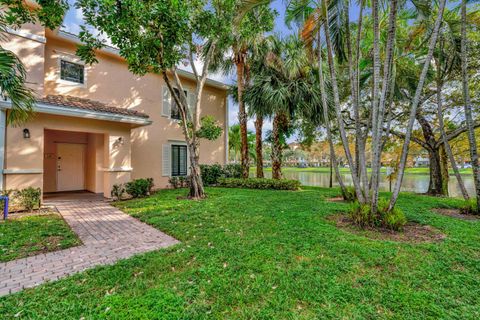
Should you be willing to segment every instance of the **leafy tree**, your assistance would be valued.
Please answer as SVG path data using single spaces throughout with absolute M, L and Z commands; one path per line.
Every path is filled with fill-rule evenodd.
M 204 0 L 186 1 L 152 0 L 139 1 L 135 0 L 126 0 L 113 2 L 109 0 L 78 0 L 77 7 L 82 9 L 86 23 L 99 31 L 100 36 L 93 36 L 84 26 L 80 36 L 85 44 L 79 47 L 78 54 L 88 63 L 96 62 L 94 50 L 106 45 L 100 39 L 102 35 L 107 37 L 125 59 L 131 72 L 138 75 L 153 73 L 161 74 L 174 101 L 178 105 L 181 117 L 181 125 L 189 151 L 191 183 L 189 198 L 198 199 L 205 197 L 204 189 L 200 174 L 199 159 L 199 150 L 200 138 L 209 138 L 204 132 L 219 132 L 213 128 L 203 128 L 202 124 L 212 126 L 212 121 L 202 121 L 201 112 L 202 95 L 214 55 L 225 51 L 229 44 L 236 4 L 234 0 Z M 182 62 L 190 63 L 196 82 L 196 89 L 190 107 L 183 89 L 184 83 L 178 73 L 177 65 Z M 194 63 L 196 59 L 201 60 L 203 67 L 199 71 Z
M 14 53 L 4 48 L 0 47 L 0 93 L 3 98 L 10 98 L 12 107 L 8 114 L 7 122 L 14 124 L 20 123 L 29 119 L 33 113 L 33 109 L 35 102 L 34 92 L 25 85 L 27 74 L 24 65 Z M 0 0 L 0 4 L 2 7 L 0 14 L 0 31 L 3 33 L 0 36 L 0 41 L 8 41 L 6 34 L 8 28 L 18 29 L 27 23 L 38 23 L 50 29 L 54 29 L 61 25 L 65 11 L 68 7 L 68 3 L 64 0 L 38 1 L 36 5 L 32 5 L 25 1 Z

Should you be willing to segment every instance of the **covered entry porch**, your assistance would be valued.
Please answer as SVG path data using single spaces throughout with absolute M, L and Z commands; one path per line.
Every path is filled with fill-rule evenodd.
M 41 188 L 44 194 L 59 192 L 87 191 L 92 193 L 109 197 L 111 189 L 114 184 L 128 182 L 131 177 L 131 147 L 130 136 L 132 128 L 152 123 L 147 116 L 138 112 L 111 107 L 89 100 L 70 97 L 50 97 L 37 105 L 36 115 L 27 123 L 18 127 L 7 126 L 5 137 L 5 158 L 1 186 L 5 189 L 22 189 L 28 187 Z

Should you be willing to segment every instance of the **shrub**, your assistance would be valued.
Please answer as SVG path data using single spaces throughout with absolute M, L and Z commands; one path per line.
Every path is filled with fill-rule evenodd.
M 349 202 L 353 202 L 357 200 L 355 189 L 354 187 L 350 186 L 349 186 L 345 188 L 345 193 L 343 196 L 345 201 Z
M 353 203 L 349 211 L 349 216 L 354 224 L 362 228 L 369 227 L 383 227 L 394 231 L 402 230 L 407 221 L 407 220 L 404 214 L 400 209 L 396 208 L 390 211 L 388 211 L 389 202 L 384 199 L 380 199 L 378 205 L 378 211 L 376 215 L 372 213 L 370 205 L 366 204 L 361 204 L 357 201 Z
M 462 214 L 479 215 L 480 213 L 480 212 L 477 207 L 476 199 L 468 199 L 470 200 L 466 200 L 461 206 L 460 209 L 460 213 Z
M 149 194 L 152 194 L 153 193 L 154 185 L 155 187 L 154 183 L 154 179 L 152 178 L 148 178 L 146 179 L 148 183 L 148 190 Z
M 188 176 L 175 176 L 169 178 L 169 182 L 173 189 L 184 188 L 189 188 L 190 186 L 190 177 Z
M 169 180 L 169 184 L 173 187 L 171 188 L 176 189 L 180 187 L 180 183 L 178 177 L 174 176 L 175 177 L 170 177 Z
M 242 168 L 240 164 L 228 164 L 223 167 L 223 169 L 225 178 L 241 178 L 242 176 Z
M 142 197 L 147 196 L 149 192 L 149 188 L 150 184 L 148 180 L 146 179 L 136 179 L 125 184 L 125 188 L 126 192 L 134 198 Z
M 121 200 L 125 191 L 125 185 L 123 184 L 114 184 L 111 191 L 111 197 L 115 200 Z
M 224 170 L 223 170 L 221 165 L 217 164 L 212 164 L 214 165 L 200 165 L 202 180 L 205 186 L 215 185 L 218 183 L 218 179 L 222 177 L 224 174 Z
M 220 178 L 218 185 L 223 187 L 234 188 L 264 189 L 275 190 L 298 190 L 300 187 L 300 182 L 296 180 L 286 180 L 282 179 L 280 180 L 274 179 L 248 178 L 250 179 L 227 178 Z
M 42 189 L 38 188 L 29 187 L 16 192 L 14 196 L 19 205 L 28 211 L 32 211 L 35 207 L 39 208 L 41 203 L 41 190 Z

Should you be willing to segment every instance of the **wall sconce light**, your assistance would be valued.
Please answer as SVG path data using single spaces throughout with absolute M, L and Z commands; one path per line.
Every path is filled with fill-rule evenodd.
M 24 130 L 23 128 L 23 135 L 24 139 L 29 139 L 30 137 L 30 133 L 29 129 L 25 128 Z
M 123 137 L 119 137 L 117 140 L 117 142 L 121 144 L 122 142 L 123 144 Z

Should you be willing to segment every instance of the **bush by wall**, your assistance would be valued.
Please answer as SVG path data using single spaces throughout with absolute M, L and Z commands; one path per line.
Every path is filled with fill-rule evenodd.
M 143 197 L 147 196 L 149 194 L 151 183 L 148 179 L 135 179 L 125 184 L 125 191 L 134 198 Z
M 264 179 L 252 178 L 248 179 L 232 178 L 220 178 L 218 182 L 218 186 L 226 187 L 231 188 L 242 188 L 257 189 L 280 190 L 298 190 L 301 185 L 299 181 L 295 180 L 287 180 L 283 179 L 279 180 L 273 179 Z
M 38 188 L 29 187 L 24 189 L 14 192 L 14 199 L 16 203 L 25 210 L 27 211 L 31 211 L 36 208 L 40 208 L 41 202 L 41 190 L 42 189 Z

